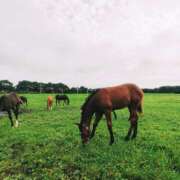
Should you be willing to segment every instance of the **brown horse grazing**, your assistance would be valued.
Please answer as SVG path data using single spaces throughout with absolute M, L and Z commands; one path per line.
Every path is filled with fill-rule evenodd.
M 9 118 L 11 122 L 11 126 L 19 127 L 18 126 L 18 120 L 19 108 L 20 104 L 22 104 L 23 103 L 19 97 L 16 93 L 9 93 L 11 94 L 1 96 L 0 99 L 0 111 L 6 111 L 8 114 Z M 13 122 L 11 110 L 14 112 L 16 118 L 15 125 Z
M 78 126 L 81 134 L 82 143 L 84 144 L 88 142 L 89 138 L 91 138 L 94 136 L 96 128 L 103 114 L 105 114 L 106 119 L 107 121 L 107 125 L 110 135 L 110 145 L 114 143 L 114 138 L 112 128 L 112 124 L 111 113 L 113 110 L 125 108 L 127 107 L 129 110 L 130 116 L 129 118 L 131 126 L 130 127 L 127 135 L 124 140 L 129 140 L 130 138 L 134 139 L 137 135 L 138 121 L 138 112 L 142 114 L 142 108 L 143 92 L 140 88 L 133 84 L 124 84 L 119 86 L 104 88 L 100 89 L 91 94 L 86 100 L 82 107 L 81 108 L 82 111 L 80 124 L 77 123 Z M 94 122 L 93 127 L 91 134 L 90 133 L 90 129 L 91 119 L 94 113 L 96 117 Z

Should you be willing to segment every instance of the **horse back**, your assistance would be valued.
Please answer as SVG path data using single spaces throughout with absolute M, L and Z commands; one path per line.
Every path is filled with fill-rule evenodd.
M 52 96 L 48 96 L 47 100 L 49 101 L 47 102 L 52 102 L 53 101 L 53 97 Z
M 132 104 L 138 104 L 142 101 L 143 95 L 143 93 L 141 89 L 135 85 L 133 84 L 126 84 L 122 85 L 113 87 L 103 88 L 99 90 L 94 98 L 95 99 L 95 103 L 102 107 L 102 108 L 119 109 L 127 107 L 131 105 Z
M 11 93 L 8 95 L 7 96 L 7 97 L 14 107 L 15 106 L 23 103 L 19 96 L 15 93 L 13 93 L 15 92 Z
M 0 109 L 3 110 L 7 110 L 11 109 L 20 104 L 21 104 L 21 100 L 20 99 L 17 95 L 16 93 L 9 93 L 11 94 L 1 96 L 0 101 Z
M 64 100 L 69 99 L 67 95 L 56 95 L 56 99 L 59 100 Z

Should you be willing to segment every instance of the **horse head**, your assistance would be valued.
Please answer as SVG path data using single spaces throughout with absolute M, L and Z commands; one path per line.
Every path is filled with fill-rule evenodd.
M 78 126 L 79 129 L 82 141 L 83 144 L 87 144 L 89 140 L 90 132 L 89 127 L 87 125 L 78 123 L 74 123 Z

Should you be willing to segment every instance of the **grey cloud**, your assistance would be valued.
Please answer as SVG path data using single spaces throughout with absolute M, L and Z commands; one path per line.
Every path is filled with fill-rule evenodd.
M 91 87 L 98 87 L 112 85 L 127 82 L 133 82 L 137 83 L 143 87 L 149 87 L 168 84 L 178 84 L 180 73 L 179 65 L 180 53 L 179 49 L 180 45 L 180 2 L 176 0 L 170 2 L 166 0 L 153 1 L 137 0 L 133 1 L 121 0 L 102 0 L 96 1 L 68 0 L 30 0 L 32 1 L 16 0 L 13 1 L 7 0 L 0 2 L 0 26 L 1 30 L 0 35 L 0 69 L 1 75 L 0 79 L 8 79 L 16 82 L 23 79 L 58 82 L 61 81 L 71 86 L 76 86 L 85 85 Z

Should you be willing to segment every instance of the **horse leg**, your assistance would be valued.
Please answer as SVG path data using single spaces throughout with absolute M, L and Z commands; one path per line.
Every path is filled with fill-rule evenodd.
M 115 111 L 112 111 L 114 116 L 115 120 L 117 120 L 117 116 Z
M 15 127 L 18 127 L 19 122 L 18 121 L 19 107 L 20 106 L 15 106 L 17 107 L 13 109 L 14 114 L 16 118 L 15 125 Z
M 106 111 L 105 114 L 107 122 L 107 126 L 110 134 L 110 143 L 108 144 L 112 145 L 114 142 L 114 137 L 112 129 L 112 124 L 111 111 Z
M 133 127 L 132 126 L 132 122 L 131 124 L 127 134 L 125 138 L 125 141 L 128 141 L 130 138 L 132 131 Z M 131 108 L 129 107 L 128 107 L 130 114 L 129 121 L 131 121 L 133 113 L 132 112 Z
M 56 98 L 56 107 L 58 104 L 58 100 Z
M 130 139 L 131 133 L 133 128 L 132 125 L 131 125 L 128 131 L 128 133 L 126 137 L 125 136 L 125 141 L 128 141 Z
M 93 129 L 90 136 L 90 139 L 93 138 L 98 124 L 103 114 L 101 113 L 96 113 L 95 116 L 96 116 L 95 120 L 93 124 Z
M 132 139 L 136 137 L 137 133 L 137 122 L 138 116 L 136 111 L 133 111 L 132 114 L 131 114 L 129 119 L 131 124 L 127 135 L 125 138 L 126 141 L 129 140 L 133 130 L 133 134 Z
M 8 116 L 11 122 L 11 127 L 13 127 L 13 122 L 11 110 L 6 111 L 8 112 Z
M 70 102 L 68 98 L 67 100 L 67 104 L 68 106 Z
M 136 138 L 137 134 L 138 124 L 138 115 L 136 111 L 135 116 L 132 123 L 133 123 L 133 132 L 132 139 Z

